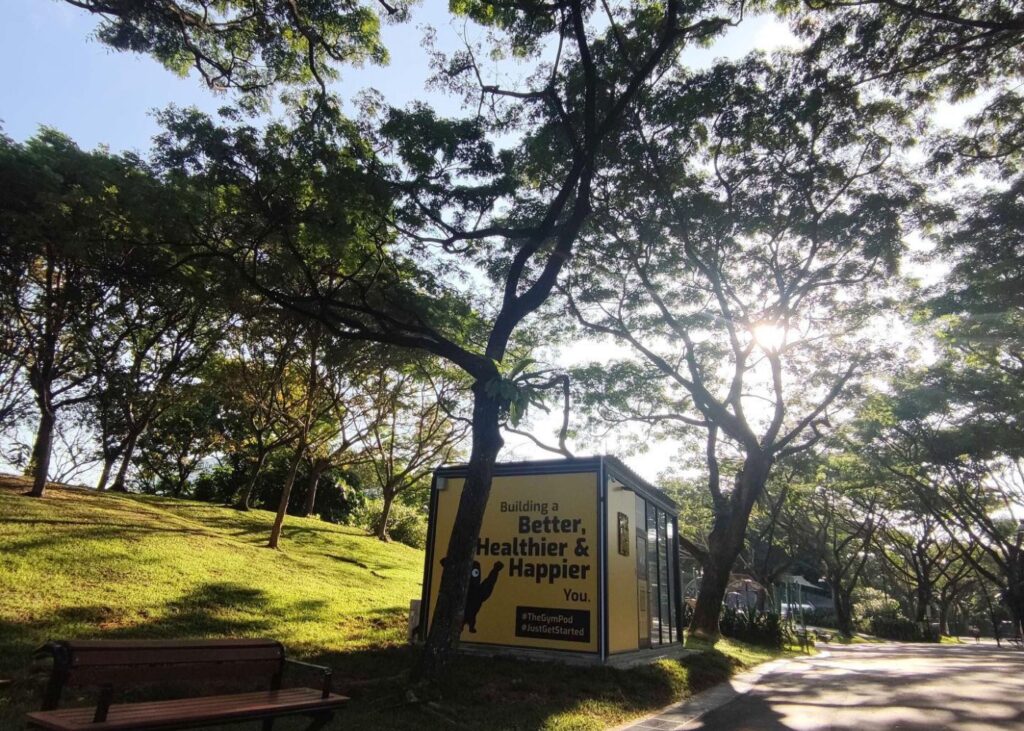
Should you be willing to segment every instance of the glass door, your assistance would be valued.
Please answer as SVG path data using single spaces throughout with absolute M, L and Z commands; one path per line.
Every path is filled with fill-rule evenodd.
M 649 608 L 648 563 L 648 547 L 646 523 L 646 503 L 640 496 L 636 496 L 635 507 L 635 532 L 637 572 L 638 621 L 639 648 L 647 648 L 651 646 L 651 632 Z

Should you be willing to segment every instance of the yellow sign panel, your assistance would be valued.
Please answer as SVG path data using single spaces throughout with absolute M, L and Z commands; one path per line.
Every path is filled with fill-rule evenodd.
M 588 473 L 500 476 L 494 478 L 478 542 L 467 601 L 461 641 L 535 648 L 596 652 L 598 647 L 599 538 L 597 473 Z M 432 619 L 448 544 L 464 482 L 463 478 L 447 478 L 436 494 L 434 543 L 432 547 L 429 609 Z

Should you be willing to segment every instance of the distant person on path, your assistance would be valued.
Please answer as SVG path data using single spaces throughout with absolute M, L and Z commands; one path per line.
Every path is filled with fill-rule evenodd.
M 981 632 L 980 628 L 976 626 L 969 627 L 969 633 L 976 639 L 976 644 L 980 643 Z

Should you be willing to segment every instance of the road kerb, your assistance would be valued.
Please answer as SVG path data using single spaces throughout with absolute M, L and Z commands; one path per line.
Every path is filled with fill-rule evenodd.
M 744 695 L 754 688 L 760 679 L 767 675 L 784 669 L 789 665 L 800 661 L 804 658 L 783 658 L 759 665 L 752 669 L 693 696 L 685 701 L 668 706 L 653 714 L 616 727 L 609 731 L 684 731 L 706 714 L 723 706 Z M 831 654 L 826 651 L 813 656 L 816 659 L 827 657 Z

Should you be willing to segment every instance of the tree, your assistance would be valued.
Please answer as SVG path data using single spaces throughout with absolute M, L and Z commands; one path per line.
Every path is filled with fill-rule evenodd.
M 807 468 L 797 456 L 776 469 L 768 480 L 752 514 L 747 533 L 747 547 L 739 556 L 740 566 L 766 590 L 766 598 L 774 605 L 773 587 L 782 580 L 785 575 L 793 572 L 795 563 L 801 556 L 796 536 L 793 531 L 786 530 L 786 525 L 782 519 L 785 511 L 790 510 L 793 503 L 799 504 L 799 496 L 793 497 L 792 484 L 799 480 L 800 471 Z
M 879 82 L 889 91 L 908 93 L 913 98 L 927 98 L 948 93 L 953 99 L 963 99 L 1002 80 L 1015 76 L 1022 60 L 1022 42 L 1024 35 L 1020 2 L 993 0 L 919 0 L 911 3 L 898 0 L 825 0 L 803 3 L 783 0 L 775 6 L 796 16 L 796 29 L 811 42 L 807 53 L 822 62 L 847 69 L 859 83 Z
M 168 407 L 162 410 L 147 430 L 140 437 L 136 459 L 140 479 L 144 487 L 156 492 L 166 492 L 177 498 L 184 496 L 190 478 L 209 455 L 225 443 L 220 384 L 216 379 L 200 378 L 195 381 L 179 385 Z
M 811 476 L 812 482 L 806 485 L 801 509 L 787 516 L 789 528 L 800 536 L 800 545 L 818 564 L 831 589 L 838 630 L 849 638 L 853 633 L 853 596 L 864 575 L 879 527 L 884 524 L 882 495 L 869 465 L 850 454 L 839 454 L 826 461 L 818 471 Z
M 449 415 L 452 403 L 457 396 L 458 383 L 439 378 L 428 378 L 414 372 L 398 372 L 381 370 L 369 387 L 380 417 L 373 420 L 365 441 L 369 452 L 368 467 L 376 486 L 380 489 L 383 501 L 381 513 L 374 531 L 380 540 L 388 541 L 388 522 L 394 501 L 415 489 L 429 486 L 429 477 L 439 465 L 452 461 L 467 434 L 468 423 L 454 420 Z
M 141 274 L 136 274 L 131 281 L 120 286 L 96 340 L 103 344 L 95 349 L 95 370 L 99 382 L 93 402 L 102 435 L 101 446 L 104 463 L 97 489 L 105 490 L 114 462 L 121 460 L 111 488 L 117 491 L 126 491 L 126 478 L 139 438 L 159 414 L 171 405 L 179 386 L 205 364 L 218 344 L 222 334 L 220 318 L 207 303 L 162 271 L 141 281 Z
M 935 599 L 936 589 L 952 551 L 950 542 L 943 540 L 940 527 L 935 520 L 926 514 L 921 518 L 905 514 L 896 517 L 895 524 L 890 524 L 881 532 L 879 547 L 884 557 L 901 578 L 912 587 L 913 605 L 912 618 L 919 623 L 930 619 L 930 609 Z
M 241 0 L 162 0 L 140 3 L 129 0 L 65 0 L 73 6 L 89 11 L 101 19 L 95 37 L 116 50 L 150 54 L 179 76 L 195 69 L 206 85 L 215 90 L 237 89 L 249 107 L 264 107 L 275 88 L 282 85 L 304 87 L 314 83 L 322 87 L 337 77 L 336 64 L 385 63 L 388 55 L 379 38 L 380 17 L 365 2 L 288 3 L 284 2 L 264 3 L 257 7 Z M 390 15 L 404 16 L 404 2 L 379 0 L 379 6 Z
M 565 292 L 569 306 L 583 328 L 628 347 L 632 357 L 579 370 L 574 376 L 592 383 L 589 405 L 614 418 L 654 427 L 689 448 L 700 438 L 706 458 L 706 485 L 714 507 L 714 523 L 704 549 L 685 540 L 682 545 L 702 563 L 703 579 L 690 631 L 717 638 L 720 609 L 732 568 L 743 546 L 750 516 L 776 464 L 814 446 L 876 351 L 870 338 L 888 304 L 908 208 L 919 194 L 897 162 L 899 150 L 909 143 L 904 111 L 891 103 L 867 100 L 828 71 L 803 65 L 798 58 L 753 56 L 737 64 L 723 63 L 702 74 L 677 74 L 672 92 L 635 124 L 618 160 L 621 177 L 603 190 L 592 243 L 580 250 Z
M 224 130 L 196 115 L 174 117 L 160 148 L 168 177 L 228 193 L 212 197 L 231 236 L 205 237 L 199 247 L 234 264 L 237 277 L 271 304 L 319 320 L 333 339 L 365 340 L 428 352 L 461 368 L 473 381 L 473 435 L 466 484 L 447 554 L 440 595 L 417 674 L 433 677 L 447 662 L 459 633 L 475 546 L 490 487 L 492 469 L 502 442 L 499 425 L 517 393 L 517 384 L 501 370 L 517 327 L 546 301 L 591 212 L 593 187 L 629 113 L 640 100 L 650 103 L 681 46 L 709 41 L 730 25 L 732 8 L 709 3 L 692 6 L 669 0 L 664 5 L 627 8 L 608 16 L 600 32 L 589 26 L 597 9 L 577 1 L 551 5 L 463 3 L 458 10 L 485 28 L 495 50 L 513 48 L 523 64 L 533 64 L 536 85 L 527 91 L 480 83 L 473 47 L 438 66 L 441 80 L 460 92 L 468 81 L 487 103 L 470 119 L 442 119 L 425 104 L 387 112 L 377 138 L 396 164 L 382 167 L 351 123 L 340 118 L 325 98 L 314 108 L 299 109 L 291 129 L 272 123 L 263 134 L 243 125 Z M 494 275 L 500 295 L 479 314 L 471 308 L 475 294 L 457 286 L 479 282 L 481 273 Z M 521 139 L 514 149 L 496 150 L 498 140 Z
M 908 388 L 896 399 L 878 396 L 866 406 L 860 424 L 862 449 L 880 468 L 889 472 L 917 497 L 939 524 L 978 575 L 998 587 L 1017 627 L 1021 627 L 1024 619 L 1024 475 L 1017 436 L 1010 430 L 970 419 L 958 420 L 959 413 L 934 408 L 936 402 L 925 399 L 925 393 Z
M 292 442 L 302 424 L 292 417 L 305 395 L 301 377 L 297 370 L 302 348 L 297 330 L 280 334 L 275 322 L 252 317 L 230 342 L 225 359 L 220 365 L 220 380 L 231 387 L 224 400 L 227 422 L 232 425 L 231 433 L 236 450 L 251 451 L 253 462 L 248 481 L 235 506 L 241 510 L 249 510 L 259 476 L 268 456 L 276 449 Z
M 126 247 L 140 244 L 152 229 L 156 184 L 140 161 L 132 156 L 117 157 L 104 152 L 83 152 L 61 134 L 46 129 L 22 145 L 0 137 L 0 240 L 4 249 L 0 262 L 0 311 L 10 324 L 2 343 L 5 357 L 22 369 L 37 405 L 39 420 L 30 466 L 34 481 L 30 496 L 43 496 L 48 475 L 55 425 L 61 410 L 89 400 L 95 379 L 86 354 L 109 308 L 118 265 Z
M 89 419 L 89 414 L 83 403 L 62 410 L 55 426 L 53 441 L 54 445 L 53 454 L 48 470 L 48 481 L 57 483 L 72 484 L 95 465 L 96 459 L 93 444 L 95 436 L 94 426 Z
M 378 420 L 387 414 L 379 408 L 367 385 L 372 376 L 371 371 L 387 360 L 388 354 L 378 351 L 366 359 L 338 358 L 329 351 L 319 386 L 329 395 L 325 400 L 326 410 L 313 425 L 307 437 L 306 455 L 309 465 L 309 475 L 302 515 L 313 515 L 319 483 L 324 473 L 333 467 L 354 466 L 364 463 L 365 455 L 357 452 Z M 342 349 L 351 350 L 351 343 L 341 343 Z
M 953 609 L 962 603 L 964 599 L 977 590 L 976 576 L 969 557 L 976 549 L 968 544 L 962 551 L 953 551 L 941 562 L 936 600 L 939 612 L 938 617 L 940 634 L 952 635 L 950 617 Z M 960 613 L 961 621 L 965 614 L 961 609 Z M 961 634 L 965 628 L 961 627 Z
M 19 359 L 12 356 L 16 351 L 17 330 L 12 321 L 6 321 L 0 325 L 0 337 L 4 343 L 0 347 L 0 432 L 7 433 L 26 417 L 30 409 L 29 398 L 29 389 Z
M 303 334 L 305 338 L 299 351 L 306 359 L 297 358 L 295 364 L 295 382 L 284 386 L 283 390 L 292 391 L 294 409 L 282 411 L 289 425 L 286 432 L 291 434 L 294 442 L 294 452 L 282 491 L 267 547 L 278 549 L 282 530 L 297 472 L 309 446 L 309 434 L 319 416 L 333 410 L 332 393 L 322 389 L 321 358 L 322 328 L 315 322 Z

